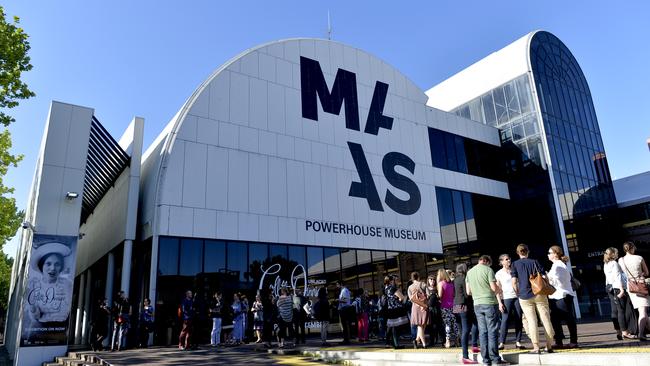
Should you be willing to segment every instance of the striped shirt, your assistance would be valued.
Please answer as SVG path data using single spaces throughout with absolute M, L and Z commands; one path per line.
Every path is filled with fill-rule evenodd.
M 280 316 L 284 322 L 292 322 L 293 314 L 293 301 L 291 297 L 287 296 L 280 296 L 277 301 L 277 305 Z

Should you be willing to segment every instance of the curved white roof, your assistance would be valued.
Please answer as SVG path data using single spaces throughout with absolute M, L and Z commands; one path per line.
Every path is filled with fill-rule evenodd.
M 208 205 L 216 206 L 232 198 L 222 196 L 217 189 L 207 190 L 202 193 L 192 189 L 193 180 L 187 181 L 188 169 L 196 169 L 196 180 L 211 180 L 205 174 L 208 164 L 216 169 L 225 161 L 207 161 L 221 158 L 212 150 L 212 146 L 238 149 L 238 138 L 244 143 L 252 141 L 240 135 L 251 131 L 251 136 L 261 135 L 274 129 L 282 129 L 274 132 L 292 134 L 288 129 L 303 128 L 300 112 L 300 55 L 319 60 L 327 83 L 332 84 L 338 69 L 355 70 L 357 77 L 361 121 L 365 124 L 365 115 L 372 96 L 375 81 L 381 79 L 391 85 L 389 92 L 422 107 L 422 120 L 427 120 L 424 116 L 426 96 L 414 83 L 396 70 L 376 57 L 362 50 L 336 42 L 320 39 L 289 39 L 270 43 L 246 50 L 217 69 L 196 89 L 143 155 L 140 213 L 140 238 L 144 239 L 156 233 L 168 232 L 167 224 L 155 217 L 158 211 L 178 206 L 189 207 L 188 216 Z M 249 101 L 268 99 L 269 101 L 255 106 Z M 298 103 L 295 108 L 282 108 L 285 103 Z M 323 114 L 319 117 L 325 120 L 339 117 Z M 214 233 L 194 233 L 206 237 L 214 237 Z M 223 127 L 236 126 L 232 131 L 224 131 Z M 271 118 L 271 113 L 281 114 L 280 118 Z M 399 106 L 387 105 L 386 110 Z M 203 167 L 197 168 L 197 158 Z M 183 234 L 169 232 L 169 236 Z M 260 136 L 257 144 L 263 144 Z M 215 227 L 206 223 L 203 227 Z M 316 128 L 316 137 L 320 131 Z M 179 154 L 173 152 L 182 149 Z
M 427 105 L 445 111 L 449 111 L 495 88 L 504 83 L 530 71 L 529 50 L 531 38 L 537 31 L 533 31 L 520 38 L 507 46 L 491 54 L 449 78 L 428 90 L 426 94 L 429 98 Z

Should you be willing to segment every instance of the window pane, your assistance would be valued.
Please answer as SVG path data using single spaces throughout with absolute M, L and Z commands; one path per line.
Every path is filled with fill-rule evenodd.
M 465 218 L 467 229 L 468 240 L 471 241 L 477 240 L 476 224 L 474 216 L 472 198 L 472 194 L 464 191 L 462 196 L 463 202 L 463 206 Z
M 506 105 L 504 93 L 503 89 L 504 88 L 500 87 L 493 90 L 493 94 L 495 103 L 496 113 L 498 125 L 505 123 L 509 120 Z
M 447 163 L 447 169 L 451 170 L 456 171 L 458 170 L 458 166 L 456 158 L 455 146 L 455 142 L 454 135 L 448 133 L 444 133 L 445 147 L 446 151 Z
M 270 258 L 272 259 L 273 263 L 278 263 L 282 260 L 286 260 L 288 256 L 287 251 L 287 246 L 285 245 L 270 245 Z M 276 257 L 280 257 L 281 258 L 276 258 Z
M 467 173 L 467 164 L 464 145 L 464 139 L 460 136 L 454 136 L 454 140 L 458 167 L 458 171 L 463 173 Z
M 180 262 L 180 275 L 193 276 L 202 272 L 203 244 L 202 240 L 192 239 L 181 239 Z
M 521 111 L 524 114 L 531 111 L 530 91 L 528 80 L 528 78 L 525 74 L 517 79 L 517 88 Z
M 221 241 L 205 240 L 204 271 L 207 273 L 214 273 L 221 272 L 225 271 L 226 267 L 226 256 L 225 243 Z
M 158 271 L 159 275 L 177 275 L 178 273 L 179 240 L 175 238 L 159 238 L 159 258 Z
M 483 112 L 485 117 L 486 124 L 494 127 L 496 124 L 496 117 L 492 95 L 491 93 L 488 93 L 482 97 Z
M 467 233 L 465 225 L 464 211 L 463 208 L 462 195 L 460 191 L 452 191 L 453 199 L 454 214 L 457 234 L 459 242 L 467 242 Z
M 451 191 L 444 188 L 436 188 L 437 202 L 439 218 L 440 223 L 443 246 L 457 243 L 456 231 L 452 201 Z
M 298 246 L 290 245 L 292 246 L 288 246 L 289 252 L 289 258 L 291 261 L 304 266 L 307 266 L 306 257 L 306 253 L 305 251 L 306 247 L 302 246 Z
M 247 266 L 248 261 L 247 254 L 247 244 L 245 243 L 229 242 L 228 245 L 227 259 L 228 270 L 234 272 L 238 277 L 240 282 L 246 282 Z
M 442 131 L 433 128 L 429 128 L 428 130 L 430 142 L 430 146 L 432 162 L 433 166 L 438 168 L 445 169 L 447 168 L 447 160 L 444 139 Z
M 343 268 L 343 282 L 352 292 L 359 287 L 358 280 L 358 271 L 356 254 L 356 250 L 347 250 L 343 249 L 345 250 L 341 250 L 341 260 Z
M 340 253 L 339 249 L 331 248 L 324 248 L 325 264 L 325 270 L 328 272 L 334 272 L 340 270 Z
M 307 269 L 310 276 L 323 273 L 324 271 L 323 249 L 320 247 L 307 247 L 307 263 L 308 267 Z
M 263 271 L 267 269 L 271 266 L 271 264 L 268 259 L 268 245 L 259 243 L 249 243 L 249 268 L 250 278 L 256 286 L 259 285 Z

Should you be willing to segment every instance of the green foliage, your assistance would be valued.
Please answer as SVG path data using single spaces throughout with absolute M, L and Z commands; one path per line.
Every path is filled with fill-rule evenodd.
M 30 98 L 35 95 L 21 79 L 22 72 L 31 70 L 30 58 L 26 55 L 30 49 L 29 41 L 27 41 L 28 35 L 24 33 L 23 29 L 19 27 L 19 17 L 14 17 L 12 22 L 6 22 L 4 10 L 0 5 L 0 108 L 12 108 L 18 106 L 18 100 Z M 6 127 L 15 120 L 0 109 L 0 123 Z
M 31 70 L 30 58 L 27 56 L 30 46 L 27 40 L 28 36 L 19 26 L 19 19 L 15 16 L 12 22 L 7 22 L 3 7 L 0 5 L 0 123 L 5 127 L 16 121 L 5 111 L 17 106 L 20 100 L 26 99 L 35 95 L 21 79 L 22 73 Z M 10 132 L 5 128 L 0 134 L 0 250 L 1 250 L 5 243 L 13 237 L 18 229 L 25 213 L 18 210 L 14 198 L 9 196 L 14 192 L 14 189 L 5 185 L 4 178 L 9 168 L 17 166 L 18 162 L 22 160 L 23 155 L 13 155 L 10 151 L 12 144 Z M 0 251 L 0 315 L 6 308 L 11 276 L 11 269 L 13 261 Z
M 0 315 L 4 313 L 7 309 L 8 294 L 9 290 L 12 268 L 13 263 L 13 259 L 9 257 L 3 253 L 0 253 Z

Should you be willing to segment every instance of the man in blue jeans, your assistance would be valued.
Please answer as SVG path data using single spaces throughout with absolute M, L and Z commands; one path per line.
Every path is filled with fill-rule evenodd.
M 478 324 L 481 349 L 481 354 L 484 365 L 506 365 L 509 364 L 500 357 L 498 347 L 499 325 L 499 314 L 497 297 L 496 296 L 499 291 L 496 282 L 494 272 L 490 266 L 491 262 L 491 257 L 484 255 L 479 258 L 479 263 L 467 272 L 466 279 L 467 294 L 472 296 L 474 305 L 474 309 Z

